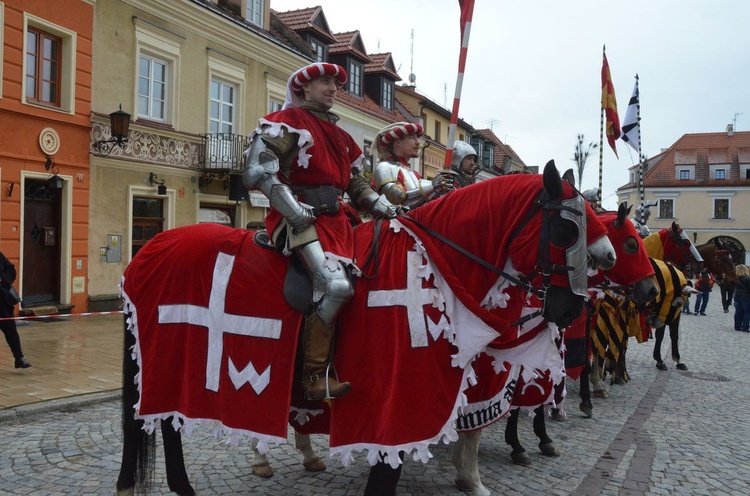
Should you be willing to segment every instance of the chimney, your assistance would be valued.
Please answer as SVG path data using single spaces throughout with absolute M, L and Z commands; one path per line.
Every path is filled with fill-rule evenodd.
M 729 123 L 731 124 L 728 124 L 726 130 L 729 137 L 733 136 L 733 124 Z

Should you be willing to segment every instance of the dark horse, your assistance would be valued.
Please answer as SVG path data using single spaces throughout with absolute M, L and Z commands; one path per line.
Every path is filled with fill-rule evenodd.
M 569 273 L 586 273 L 583 259 L 571 266 L 566 256 L 583 246 L 597 262 L 612 266 L 615 251 L 604 235 L 607 230 L 573 188 L 563 182 L 551 161 L 540 176 L 505 176 L 464 188 L 411 212 L 409 218 L 359 225 L 355 233 L 356 255 L 367 277 L 356 278 L 356 294 L 343 313 L 335 368 L 353 384 L 352 393 L 333 402 L 330 421 L 332 454 L 347 463 L 366 437 L 370 455 L 381 453 L 386 461 L 372 469 L 366 494 L 394 494 L 402 454 L 424 451 L 431 444 L 455 438 L 455 414 L 475 356 L 492 343 L 505 350 L 509 361 L 517 359 L 513 352 L 520 343 L 544 345 L 548 339 L 541 328 L 520 338 L 515 331 L 526 300 L 537 300 L 542 318 L 566 327 L 581 312 L 584 297 L 571 291 Z M 163 232 L 141 249 L 123 275 L 123 293 L 127 309 L 123 375 L 123 459 L 117 485 L 118 494 L 132 494 L 137 483 L 147 482 L 153 460 L 154 426 L 161 425 L 169 489 L 181 495 L 194 495 L 184 465 L 180 428 L 191 429 L 207 420 L 230 439 L 258 439 L 265 445 L 285 441 L 298 329 L 302 318 L 284 301 L 283 276 L 290 259 L 254 245 L 248 231 L 200 224 Z M 486 309 L 481 303 L 500 281 L 514 280 L 515 296 L 506 307 Z M 387 294 L 401 294 L 403 286 L 424 298 L 412 310 L 423 313 L 420 319 L 407 318 L 407 302 Z M 549 357 L 525 358 L 520 365 L 540 369 Z M 586 215 L 585 233 L 572 219 Z M 426 388 L 434 383 L 436 388 L 423 400 Z M 413 424 L 400 413 L 408 407 Z M 515 276 L 505 272 L 512 265 Z

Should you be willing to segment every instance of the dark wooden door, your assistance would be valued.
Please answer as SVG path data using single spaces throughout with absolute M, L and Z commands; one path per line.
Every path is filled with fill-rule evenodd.
M 24 306 L 29 306 L 59 302 L 60 293 L 61 213 L 61 190 L 51 188 L 47 180 L 26 180 L 24 193 L 25 201 L 24 207 L 23 260 L 23 292 Z

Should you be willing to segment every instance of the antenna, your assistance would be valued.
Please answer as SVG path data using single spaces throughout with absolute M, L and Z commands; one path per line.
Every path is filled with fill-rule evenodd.
M 733 122 L 733 130 L 736 131 L 737 131 L 737 126 L 736 121 L 737 123 L 737 117 L 744 114 L 744 112 L 736 112 L 734 113 Z
M 495 118 L 491 119 L 485 122 L 488 122 L 490 126 L 490 130 L 493 131 L 494 131 L 493 126 L 494 128 L 494 123 L 497 123 L 502 122 L 498 119 L 493 119 Z
M 412 27 L 410 38 L 411 39 L 410 44 L 410 73 L 408 79 L 411 86 L 415 86 L 416 76 L 413 71 L 414 51 L 414 30 Z
M 447 109 L 447 83 L 444 83 L 444 102 L 443 107 L 446 107 Z

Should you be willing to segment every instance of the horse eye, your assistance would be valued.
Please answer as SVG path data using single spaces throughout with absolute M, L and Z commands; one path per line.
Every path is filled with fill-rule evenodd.
M 576 224 L 569 220 L 562 218 L 558 213 L 550 218 L 550 242 L 558 248 L 566 248 L 574 244 L 578 236 L 578 229 Z
M 624 241 L 623 248 L 626 254 L 633 254 L 637 252 L 639 247 L 637 242 L 635 238 L 630 236 Z

